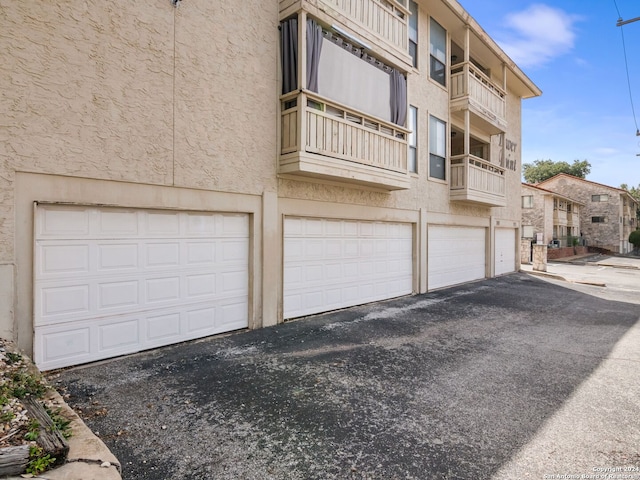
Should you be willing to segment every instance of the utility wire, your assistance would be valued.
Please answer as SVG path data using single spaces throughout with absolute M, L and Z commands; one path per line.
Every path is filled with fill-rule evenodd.
M 636 135 L 640 135 L 640 130 L 638 127 L 638 122 L 636 116 L 633 99 L 632 92 L 629 70 L 626 48 L 623 26 L 620 26 L 625 64 L 627 80 L 629 94 L 631 107 L 634 120 L 636 128 Z M 616 0 L 613 0 L 615 7 L 617 11 L 619 20 L 622 20 L 622 16 L 620 15 L 620 11 L 617 4 Z

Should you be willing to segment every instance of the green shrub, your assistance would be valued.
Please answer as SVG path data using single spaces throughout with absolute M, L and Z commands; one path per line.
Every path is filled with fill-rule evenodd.
M 631 232 L 628 239 L 630 243 L 634 245 L 635 249 L 639 249 L 640 247 L 640 230 L 636 230 L 632 232 Z

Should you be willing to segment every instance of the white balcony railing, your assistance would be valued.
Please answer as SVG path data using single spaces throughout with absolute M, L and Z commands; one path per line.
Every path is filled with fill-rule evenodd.
M 409 131 L 405 128 L 347 107 L 312 92 L 302 91 L 281 96 L 282 107 L 281 116 L 281 153 L 280 166 L 282 172 L 285 165 L 289 166 L 292 159 L 312 155 L 317 167 L 321 168 L 322 158 L 326 159 L 324 163 L 336 167 L 331 171 L 323 173 L 324 177 L 337 176 L 344 180 L 351 178 L 357 183 L 368 183 L 367 178 L 371 179 L 370 183 L 380 186 L 397 187 L 408 182 L 407 160 Z M 303 166 L 297 165 L 299 173 L 308 174 Z M 287 173 L 296 173 L 290 169 Z M 356 172 L 361 172 L 360 178 Z
M 406 8 L 392 0 L 388 1 L 382 0 L 316 0 L 318 4 L 324 4 L 336 9 L 349 18 L 355 21 L 397 49 L 406 52 L 408 48 L 408 18 L 410 14 Z
M 470 62 L 456 65 L 452 68 L 451 81 L 451 101 L 466 99 L 472 107 L 474 107 L 497 126 L 502 127 L 506 126 L 506 92 L 495 84 L 489 77 L 482 72 Z
M 472 202 L 492 206 L 506 206 L 506 198 L 505 170 L 487 161 L 472 155 L 460 155 L 451 157 L 450 200 Z

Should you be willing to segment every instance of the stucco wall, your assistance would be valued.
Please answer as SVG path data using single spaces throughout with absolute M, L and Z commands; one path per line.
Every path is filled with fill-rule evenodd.
M 92 0 L 63 2 L 0 2 L 0 38 L 5 48 L 0 49 L 1 108 L 6 119 L 0 131 L 0 224 L 4 234 L 0 240 L 0 262 L 12 261 L 13 180 L 15 170 L 164 185 L 173 185 L 247 193 L 276 189 L 275 173 L 278 39 L 276 2 L 243 2 L 241 8 L 229 8 L 225 3 L 191 0 L 187 8 L 175 8 L 167 1 L 106 2 Z
M 278 4 L 274 1 L 246 1 L 235 3 L 205 0 L 189 0 L 175 10 L 175 185 L 247 193 L 259 193 L 264 190 L 276 191 L 275 169 L 278 115 L 279 104 L 277 100 L 278 88 Z M 165 4 L 156 2 L 155 9 Z
M 521 157 L 522 147 L 521 124 L 521 100 L 510 93 L 507 97 L 507 118 L 508 126 L 505 135 L 505 151 L 503 164 L 505 169 L 506 187 L 506 207 L 492 209 L 492 214 L 501 218 L 511 219 L 520 223 L 521 217 Z

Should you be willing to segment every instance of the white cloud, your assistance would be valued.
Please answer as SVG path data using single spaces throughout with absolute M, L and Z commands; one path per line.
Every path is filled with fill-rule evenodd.
M 559 9 L 542 4 L 535 4 L 523 11 L 509 14 L 505 18 L 507 28 L 509 32 L 504 34 L 502 39 L 498 36 L 500 45 L 520 67 L 533 67 L 540 66 L 571 51 L 574 47 L 576 35 L 575 30 L 575 24 L 580 18 L 569 14 Z

